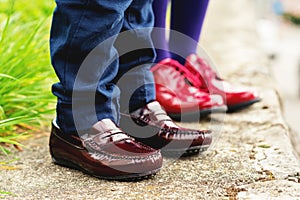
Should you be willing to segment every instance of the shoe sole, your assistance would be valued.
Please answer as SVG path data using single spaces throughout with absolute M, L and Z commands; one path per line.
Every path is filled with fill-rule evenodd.
M 93 174 L 93 173 L 82 168 L 76 164 L 70 161 L 63 159 L 59 159 L 55 158 L 52 154 L 52 161 L 53 163 L 61 166 L 66 167 L 73 169 L 78 170 L 86 174 L 93 176 L 97 178 L 108 180 L 125 181 L 138 181 L 152 178 L 161 168 L 160 168 L 150 171 L 142 173 L 133 174 L 118 176 L 102 176 Z
M 253 104 L 262 100 L 259 98 L 258 98 L 245 102 L 242 103 L 229 106 L 227 106 L 228 108 L 227 113 L 231 113 L 245 108 L 252 105 Z
M 168 114 L 173 120 L 178 121 L 184 122 L 191 121 L 198 121 L 203 117 L 205 117 L 210 114 L 215 113 L 226 113 L 227 109 L 227 106 L 222 106 L 218 107 L 209 109 L 205 109 L 198 111 L 194 112 L 180 113 L 169 113 L 168 111 Z
M 207 150 L 208 149 L 210 145 L 202 145 L 204 146 L 199 146 L 191 147 L 187 149 L 161 149 L 163 156 L 172 157 L 185 157 L 194 155 L 198 155 L 198 154 L 203 152 Z

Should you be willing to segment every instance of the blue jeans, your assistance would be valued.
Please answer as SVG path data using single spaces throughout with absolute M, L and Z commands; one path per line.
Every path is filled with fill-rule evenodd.
M 50 47 L 52 64 L 59 79 L 58 83 L 53 84 L 52 91 L 57 98 L 57 123 L 65 133 L 74 133 L 87 130 L 100 119 L 108 118 L 119 124 L 120 111 L 126 112 L 142 106 L 155 99 L 155 90 L 153 76 L 149 70 L 155 58 L 155 53 L 151 39 L 151 29 L 153 25 L 152 0 L 56 0 L 57 7 L 54 11 L 50 39 Z

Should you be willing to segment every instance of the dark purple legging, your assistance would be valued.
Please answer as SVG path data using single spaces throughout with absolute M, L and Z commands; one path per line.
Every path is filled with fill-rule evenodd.
M 173 36 L 172 31 L 169 37 L 169 42 L 165 36 L 166 32 L 164 31 L 153 31 L 153 39 L 154 45 L 162 45 L 165 50 L 157 49 L 157 57 L 156 62 L 158 62 L 165 58 L 173 58 L 184 65 L 185 59 L 188 55 L 192 53 L 196 53 L 197 49 L 197 45 L 196 45 L 199 40 L 201 31 L 207 8 L 209 0 L 171 0 L 171 25 L 170 29 L 177 31 L 191 38 L 195 42 L 181 41 L 177 37 Z M 166 13 L 169 0 L 154 0 L 153 7 L 155 18 L 155 27 L 166 28 Z M 180 52 L 180 56 L 176 54 L 171 52 Z

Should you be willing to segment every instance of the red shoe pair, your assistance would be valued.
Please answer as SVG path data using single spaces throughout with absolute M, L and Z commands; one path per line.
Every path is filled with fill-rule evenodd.
M 199 57 L 193 53 L 192 55 L 188 56 L 186 60 L 185 66 L 174 60 L 168 58 L 163 60 L 154 66 L 151 70 L 153 73 L 156 84 L 156 98 L 172 118 L 177 120 L 200 116 L 215 112 L 232 112 L 250 105 L 256 102 L 260 101 L 260 99 L 256 93 L 246 88 L 234 87 L 229 83 L 220 78 L 214 70 Z

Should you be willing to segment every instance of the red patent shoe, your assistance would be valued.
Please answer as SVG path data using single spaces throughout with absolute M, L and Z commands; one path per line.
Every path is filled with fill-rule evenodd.
M 228 82 L 219 77 L 217 73 L 201 58 L 195 54 L 192 54 L 186 58 L 185 68 L 191 72 L 187 78 L 191 83 L 194 86 L 198 88 L 203 91 L 205 91 L 211 94 L 217 94 L 223 97 L 223 99 L 228 108 L 227 112 L 232 112 L 243 108 L 251 105 L 261 100 L 258 96 L 256 92 L 244 87 L 240 87 L 234 86 Z
M 182 65 L 178 62 L 174 60 L 168 58 L 163 60 L 154 66 L 151 70 L 153 73 L 156 85 L 156 99 L 164 108 L 170 117 L 176 120 L 183 120 L 187 119 L 190 120 L 200 116 L 206 115 L 213 112 L 225 112 L 227 108 L 224 104 L 222 99 L 219 95 L 212 96 L 206 92 L 202 91 L 195 87 L 190 85 L 186 79 L 186 76 L 191 76 L 189 71 Z

